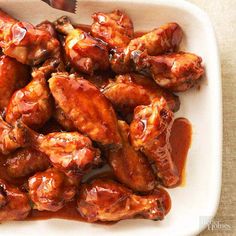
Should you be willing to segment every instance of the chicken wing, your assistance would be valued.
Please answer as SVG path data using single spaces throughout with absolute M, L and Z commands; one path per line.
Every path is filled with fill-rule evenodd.
M 5 109 L 7 106 L 13 93 L 17 90 L 25 86 L 30 79 L 30 72 L 29 67 L 18 62 L 14 59 L 4 55 L 3 54 L 0 58 L 0 111 Z
M 65 42 L 65 52 L 71 63 L 77 70 L 83 72 L 87 74 L 93 74 L 97 70 L 103 71 L 109 69 L 109 56 L 107 46 L 101 41 L 94 38 L 88 33 L 78 28 L 74 29 L 70 22 L 68 18 L 64 16 L 59 19 L 55 22 L 55 26 L 58 31 L 67 35 Z
M 134 115 L 134 119 L 130 126 L 130 136 L 132 144 L 137 150 L 141 150 L 149 159 L 153 161 L 157 170 L 157 175 L 162 181 L 164 186 L 168 187 L 172 187 L 177 185 L 179 181 L 179 174 L 177 169 L 171 158 L 169 138 L 172 125 L 173 121 L 173 113 L 170 111 L 164 98 L 155 98 L 150 105 L 146 106 L 139 106 L 135 108 Z
M 187 53 L 183 52 L 169 54 L 157 56 L 149 56 L 144 53 L 137 52 L 133 54 L 133 59 L 136 71 L 143 72 L 147 73 L 152 76 L 152 77 L 158 85 L 174 92 L 180 92 L 185 91 L 194 86 L 199 79 L 200 79 L 204 72 L 204 68 L 201 63 L 202 61 L 201 57 L 191 53 Z
M 92 17 L 94 21 L 92 25 L 91 30 L 92 35 L 96 38 L 100 38 L 101 39 L 108 44 L 110 48 L 122 48 L 126 47 L 132 38 L 133 38 L 134 34 L 133 24 L 130 18 L 124 13 L 119 10 L 115 10 L 110 13 L 106 13 L 98 12 L 93 14 Z
M 29 188 L 29 195 L 34 204 L 34 209 L 41 211 L 45 210 L 54 212 L 59 210 L 64 206 L 66 202 L 71 201 L 74 197 L 76 193 L 76 187 L 72 184 L 64 173 L 59 171 L 55 169 L 49 169 L 44 172 L 39 172 L 30 178 L 28 182 Z
M 25 87 L 19 90 L 14 93 L 7 108 L 6 115 L 6 122 L 13 124 L 16 120 L 21 119 L 23 123 L 30 127 L 34 129 L 38 129 L 42 127 L 46 122 L 51 117 L 53 108 L 52 100 L 46 79 L 54 71 L 55 71 L 59 63 L 57 60 L 52 59 L 45 62 L 43 66 L 36 70 L 32 74 L 33 80 Z
M 115 80 L 110 80 L 110 83 L 103 89 L 103 93 L 111 102 L 116 110 L 124 117 L 132 117 L 133 112 L 135 107 L 141 105 L 146 105 L 150 104 L 153 99 L 157 97 L 164 97 L 166 100 L 169 108 L 174 111 L 178 111 L 180 106 L 180 102 L 178 96 L 175 95 L 158 86 L 153 80 L 141 75 L 133 73 L 129 73 L 131 74 L 126 74 L 117 76 Z
M 66 173 L 71 171 L 77 174 L 83 173 L 91 167 L 98 165 L 101 161 L 100 156 L 100 151 L 92 146 L 91 140 L 87 137 L 82 135 L 77 132 L 60 132 L 50 133 L 46 135 L 39 134 L 29 129 L 28 128 L 27 134 L 31 144 L 35 149 L 45 154 L 49 157 L 51 164 L 56 168 Z
M 15 150 L 20 147 L 24 147 L 27 143 L 27 140 L 25 127 L 24 127 L 18 122 L 17 122 L 13 125 L 14 126 L 10 125 L 3 120 L 1 116 L 0 117 L 0 153 L 5 154 L 7 154 Z
M 43 171 L 50 167 L 50 163 L 48 157 L 44 154 L 32 148 L 23 148 L 18 150 L 17 150 L 9 156 L 5 164 L 6 170 L 9 176 L 13 177 L 14 178 L 26 177 L 31 175 L 39 171 Z
M 4 181 L 4 180 L 0 179 L 0 221 L 13 220 L 21 220 L 27 217 L 31 210 L 29 200 L 26 194 L 22 192 L 16 187 L 12 186 Z
M 158 220 L 162 220 L 169 210 L 170 206 L 170 198 L 168 194 L 165 190 L 159 188 L 152 194 L 140 196 L 135 194 L 130 190 L 120 184 L 108 179 L 98 179 L 87 184 L 81 185 L 79 196 L 77 202 L 77 208 L 82 217 L 83 217 L 90 222 L 101 221 L 119 221 L 119 220 L 137 217 L 148 219 Z
M 100 91 L 92 84 L 88 81 L 82 78 L 76 77 L 73 75 L 69 75 L 65 73 L 55 73 L 49 81 L 49 86 L 53 96 L 55 100 L 59 107 L 63 110 L 70 120 L 72 120 L 76 128 L 83 133 L 89 136 L 93 140 L 98 142 L 104 145 L 115 144 L 121 144 L 121 139 L 118 130 L 117 123 L 117 119 L 114 111 L 110 103 Z
M 35 65 L 40 63 L 57 53 L 59 48 L 59 41 L 53 37 L 51 37 L 50 33 L 44 30 L 38 29 L 32 25 L 28 23 L 24 22 L 19 22 L 11 17 L 1 10 L 0 11 L 0 46 L 2 49 L 4 54 L 14 58 L 21 63 L 31 65 Z
M 144 155 L 141 152 L 137 151 L 130 145 L 128 136 L 129 134 L 129 126 L 123 121 L 118 121 L 119 129 L 122 139 L 122 148 L 115 150 L 108 150 L 107 155 L 108 161 L 112 168 L 115 175 L 119 181 L 135 191 L 145 192 L 153 189 L 155 185 L 155 177 L 152 171 L 152 169 Z
M 122 50 L 115 52 L 111 60 L 111 67 L 117 74 L 121 74 L 129 72 L 132 70 L 132 61 L 131 55 L 138 51 L 145 52 L 149 55 L 157 55 L 169 52 L 173 52 L 177 50 L 182 39 L 183 32 L 180 26 L 176 23 L 169 23 L 162 26 L 140 37 L 131 40 L 127 47 Z
M 64 50 L 63 46 L 64 46 L 60 39 L 60 36 L 62 35 L 58 35 L 54 25 L 52 22 L 46 20 L 37 25 L 36 27 L 41 30 L 46 31 L 54 38 L 60 42 L 58 46 L 58 50 L 54 53 L 53 58 L 57 59 L 58 63 L 57 71 L 64 71 L 66 70 L 64 54 Z

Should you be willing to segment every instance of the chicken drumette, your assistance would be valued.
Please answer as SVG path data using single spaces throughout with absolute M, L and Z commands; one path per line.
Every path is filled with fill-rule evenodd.
M 72 200 L 76 193 L 76 187 L 70 181 L 64 173 L 59 171 L 55 169 L 49 169 L 44 172 L 39 172 L 30 178 L 28 182 L 29 188 L 29 195 L 34 204 L 33 208 L 41 211 L 45 210 L 50 211 L 57 211 L 63 207 L 65 203 Z
M 59 170 L 63 171 L 65 173 L 69 176 L 79 176 L 79 177 L 92 167 L 97 165 L 101 163 L 100 155 L 100 151 L 92 146 L 91 140 L 87 137 L 77 132 L 60 132 L 50 133 L 46 135 L 39 134 L 33 131 L 28 129 L 27 131 L 27 135 L 29 138 L 29 142 L 32 147 L 48 156 L 52 165 Z
M 30 78 L 30 72 L 29 67 L 20 63 L 14 59 L 4 55 L 3 54 L 0 58 L 0 111 L 4 110 L 7 106 L 13 93 L 17 90 L 25 86 L 29 80 Z
M 19 22 L 11 17 L 1 10 L 0 11 L 0 46 L 4 54 L 14 58 L 23 64 L 34 65 L 38 64 L 57 53 L 59 48 L 59 41 L 53 37 L 51 37 L 50 33 L 44 30 L 39 29 L 28 23 L 24 22 Z
M 26 177 L 31 175 L 39 171 L 43 171 L 47 169 L 50 165 L 49 158 L 44 154 L 32 148 L 23 148 L 17 150 L 13 153 L 9 155 L 7 160 L 6 161 L 5 165 L 8 175 L 14 178 Z
M 123 121 L 118 121 L 119 129 L 122 139 L 122 148 L 115 150 L 108 150 L 107 155 L 108 161 L 112 168 L 114 173 L 118 180 L 133 190 L 142 192 L 149 191 L 153 189 L 155 185 L 155 178 L 152 169 L 145 156 L 139 151 L 135 151 L 129 142 L 129 126 Z
M 170 206 L 170 198 L 168 194 L 165 190 L 157 188 L 152 194 L 139 196 L 135 194 L 130 190 L 120 184 L 108 179 L 98 179 L 86 184 L 81 186 L 77 202 L 77 208 L 79 212 L 84 218 L 90 222 L 101 221 L 119 221 L 119 220 L 137 217 L 148 219 L 158 220 L 162 220 L 169 210 Z
M 27 217 L 31 209 L 30 205 L 29 200 L 26 194 L 22 192 L 16 187 L 12 186 L 4 181 L 4 180 L 0 179 L 0 221 L 11 220 L 21 220 Z
M 191 53 L 187 53 L 183 52 L 167 54 L 158 56 L 149 56 L 145 53 L 139 52 L 141 51 L 136 51 L 132 56 L 133 61 L 134 65 L 136 71 L 145 73 L 151 76 L 155 81 L 158 85 L 174 92 L 180 92 L 185 91 L 194 86 L 204 73 L 204 69 L 201 63 L 202 61 L 201 57 Z
M 127 47 L 122 50 L 115 52 L 111 60 L 111 66 L 114 71 L 119 74 L 126 73 L 132 71 L 132 55 L 137 51 L 145 52 L 149 55 L 157 55 L 169 52 L 173 52 L 177 50 L 182 39 L 182 35 L 183 33 L 181 27 L 176 23 L 169 23 L 162 26 L 140 37 L 131 40 Z
M 64 16 L 56 21 L 55 24 L 56 29 L 61 33 L 67 35 L 65 42 L 65 46 L 64 46 L 66 54 L 71 64 L 79 71 L 83 72 L 87 74 L 93 74 L 97 70 L 103 71 L 109 69 L 109 56 L 107 46 L 101 41 L 93 37 L 88 33 L 78 28 L 74 29 L 69 19 Z
M 92 17 L 94 21 L 91 28 L 91 32 L 94 37 L 102 39 L 102 40 L 108 44 L 110 48 L 122 48 L 126 47 L 132 38 L 133 38 L 134 34 L 133 24 L 130 18 L 124 13 L 119 10 L 115 10 L 110 13 L 106 13 L 98 12 L 93 14 Z
M 177 169 L 171 158 L 169 138 L 172 125 L 173 121 L 173 113 L 170 111 L 164 98 L 155 98 L 151 104 L 146 106 L 139 106 L 135 108 L 134 114 L 134 118 L 130 126 L 130 136 L 132 144 L 137 150 L 141 150 L 154 164 L 157 170 L 157 175 L 162 181 L 164 186 L 169 187 L 176 186 L 179 182 L 179 174 Z
M 51 59 L 46 61 L 43 66 L 38 69 L 35 69 L 32 74 L 33 80 L 25 87 L 15 92 L 12 97 L 7 108 L 6 113 L 6 121 L 12 124 L 19 119 L 28 126 L 34 129 L 37 129 L 43 126 L 47 120 L 51 117 L 53 108 L 52 100 L 46 79 L 54 70 L 55 72 L 58 65 L 60 61 Z
M 93 140 L 98 142 L 104 145 L 114 144 L 116 145 L 121 143 L 121 139 L 118 131 L 117 120 L 116 115 L 110 103 L 102 93 L 98 89 L 96 86 L 81 77 L 77 77 L 74 75 L 69 75 L 65 73 L 55 73 L 49 81 L 49 86 L 53 96 L 56 102 L 70 120 L 73 121 L 74 125 L 78 130 L 87 135 Z
M 123 118 L 124 117 L 132 116 L 133 111 L 136 106 L 142 105 L 146 105 L 150 104 L 153 99 L 157 97 L 164 97 L 166 100 L 169 108 L 174 111 L 178 111 L 180 104 L 179 97 L 165 90 L 157 85 L 153 80 L 142 75 L 132 73 L 126 74 L 117 76 L 115 80 L 110 80 L 109 84 L 102 90 L 104 94 L 112 103 L 115 108 Z

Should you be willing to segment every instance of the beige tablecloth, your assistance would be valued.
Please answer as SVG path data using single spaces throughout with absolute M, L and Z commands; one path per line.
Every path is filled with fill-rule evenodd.
M 188 1 L 194 3 L 197 5 L 208 13 L 213 23 L 217 36 L 219 44 L 221 56 L 223 90 L 223 110 L 224 120 L 223 125 L 224 125 L 223 158 L 223 172 L 221 200 L 218 211 L 214 220 L 205 231 L 200 234 L 202 236 L 215 235 L 219 236 L 230 235 L 236 235 L 236 159 L 236 65 L 236 0 L 190 0 Z

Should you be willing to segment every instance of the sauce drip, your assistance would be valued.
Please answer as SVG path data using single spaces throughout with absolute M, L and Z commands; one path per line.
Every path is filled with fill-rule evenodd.
M 189 148 L 190 148 L 191 144 L 192 129 L 191 124 L 186 118 L 177 118 L 179 119 L 175 119 L 175 120 L 172 127 L 170 138 L 170 142 L 172 150 L 171 153 L 172 159 L 176 166 L 180 175 L 180 181 L 179 185 L 184 185 L 185 181 L 185 168 L 186 160 Z

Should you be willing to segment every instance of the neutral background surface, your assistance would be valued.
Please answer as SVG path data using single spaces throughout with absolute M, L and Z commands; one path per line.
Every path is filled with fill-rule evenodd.
M 223 97 L 223 110 L 224 120 L 223 124 L 224 128 L 223 155 L 223 175 L 221 199 L 218 211 L 214 220 L 209 228 L 200 234 L 202 236 L 214 235 L 218 236 L 231 235 L 236 235 L 236 65 L 236 0 L 187 0 L 190 2 L 194 3 L 207 12 L 211 19 L 217 35 L 221 57 L 222 75 Z M 216 229 L 212 230 L 213 226 Z

